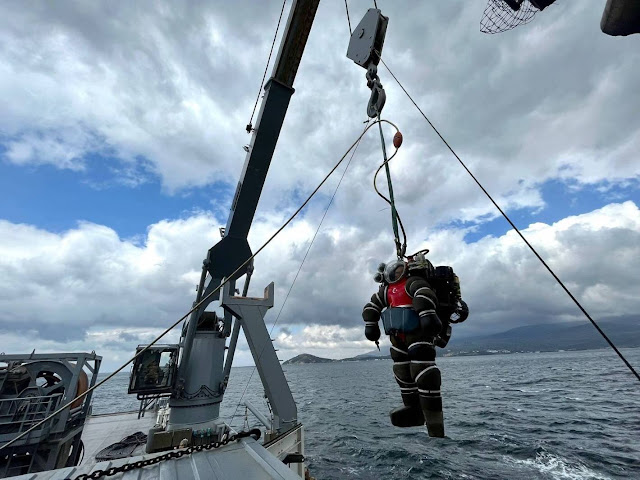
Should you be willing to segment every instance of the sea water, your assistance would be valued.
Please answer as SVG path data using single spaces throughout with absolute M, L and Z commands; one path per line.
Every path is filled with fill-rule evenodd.
M 379 360 L 322 364 L 288 365 L 283 367 L 298 407 L 299 419 L 305 426 L 307 464 L 313 476 L 319 479 L 418 479 L 427 478 L 464 479 L 640 479 L 640 383 L 610 349 L 575 352 L 540 353 L 438 358 L 443 380 L 442 390 L 447 439 L 429 439 L 424 429 L 417 427 L 402 429 L 391 426 L 387 412 L 401 403 L 399 390 L 393 378 L 390 360 Z M 238 403 L 242 395 L 268 414 L 268 407 L 257 371 L 252 367 L 234 368 L 220 413 L 237 428 L 258 425 L 257 420 Z M 94 413 L 101 413 L 137 409 L 135 395 L 126 395 L 127 375 L 118 375 L 94 395 Z M 640 349 L 624 349 L 623 353 L 636 368 L 640 368 Z

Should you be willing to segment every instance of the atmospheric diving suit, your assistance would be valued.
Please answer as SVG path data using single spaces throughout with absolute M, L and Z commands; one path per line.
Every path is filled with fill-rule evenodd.
M 441 374 L 435 363 L 436 346 L 445 347 L 451 335 L 451 323 L 459 323 L 468 317 L 468 308 L 461 298 L 459 281 L 451 267 L 445 266 L 434 267 L 425 257 L 427 249 L 408 257 L 408 262 L 401 260 L 379 265 L 375 278 L 381 285 L 378 291 L 364 307 L 362 315 L 365 322 L 365 337 L 377 343 L 380 337 L 378 321 L 382 318 L 385 333 L 390 336 L 394 376 L 399 386 L 404 405 L 391 411 L 390 415 L 392 424 L 399 427 L 420 426 L 426 424 L 429 435 L 433 437 L 444 437 L 444 426 L 440 388 L 441 384 Z

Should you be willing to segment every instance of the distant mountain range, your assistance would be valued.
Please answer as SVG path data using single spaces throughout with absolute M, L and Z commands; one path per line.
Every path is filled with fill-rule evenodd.
M 585 350 L 603 348 L 608 348 L 608 344 L 587 320 L 583 322 L 573 322 L 558 324 L 541 324 L 514 328 L 497 334 L 468 338 L 456 338 L 455 332 L 448 346 L 439 352 L 439 356 L 482 355 L 501 353 L 570 350 Z M 640 316 L 629 316 L 598 320 L 598 324 L 616 346 L 621 348 L 630 347 L 640 347 Z M 284 362 L 284 364 L 328 363 L 332 362 L 372 360 L 390 357 L 387 351 L 374 350 L 363 354 L 339 360 L 318 357 L 308 354 L 302 354 Z
M 562 323 L 532 325 L 514 328 L 501 333 L 481 337 L 461 338 L 456 338 L 455 332 L 444 353 L 453 355 L 488 352 L 495 350 L 512 352 L 531 351 L 584 350 L 609 347 L 606 342 L 592 325 L 585 318 L 585 321 Z M 598 324 L 616 346 L 621 347 L 640 347 L 640 316 L 629 316 L 612 319 L 602 319 L 597 321 Z

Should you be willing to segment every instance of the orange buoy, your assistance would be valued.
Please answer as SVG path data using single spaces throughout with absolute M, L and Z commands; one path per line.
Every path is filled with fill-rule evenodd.
M 400 145 L 401 147 L 403 141 L 403 137 L 400 131 L 397 131 L 393 138 L 393 144 L 396 149 L 400 148 Z
M 87 374 L 81 369 L 78 380 L 76 393 L 76 397 L 84 393 L 88 390 L 89 383 Z M 71 404 L 71 409 L 77 408 L 77 407 L 81 406 L 85 399 L 85 397 L 81 397 L 83 398 L 78 399 Z

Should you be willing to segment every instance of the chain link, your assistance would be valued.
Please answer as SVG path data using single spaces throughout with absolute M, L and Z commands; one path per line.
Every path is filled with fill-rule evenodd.
M 184 449 L 170 451 L 165 454 L 131 463 L 127 463 L 118 467 L 111 467 L 105 470 L 96 470 L 91 473 L 77 475 L 74 480 L 99 479 L 103 477 L 107 477 L 156 464 L 166 460 L 183 457 L 185 455 L 190 455 L 195 452 L 200 452 L 204 450 L 210 450 L 219 448 L 231 442 L 236 441 L 251 436 L 256 440 L 260 439 L 261 434 L 260 430 L 256 428 L 249 431 L 244 431 L 230 436 L 224 435 L 222 440 L 203 445 L 191 446 Z M 71 480 L 69 477 L 64 480 Z

